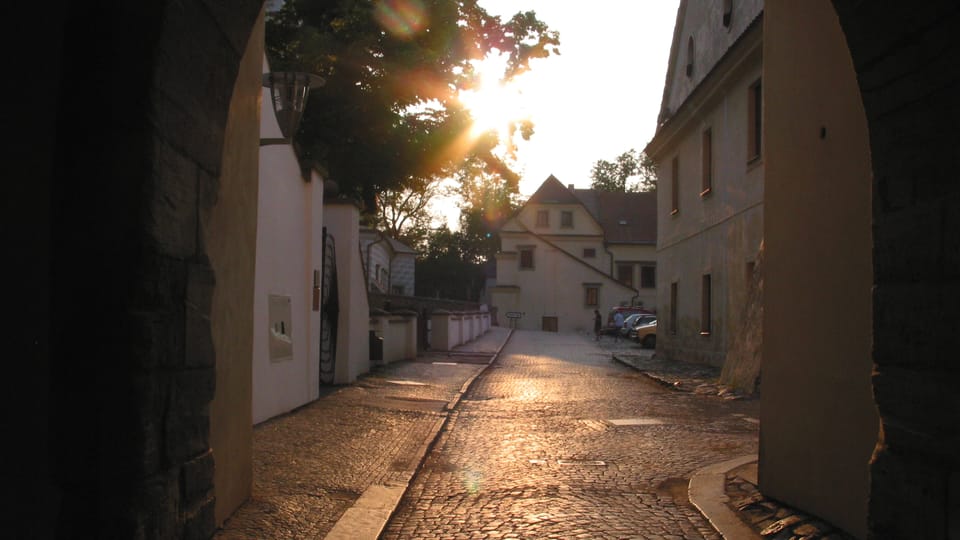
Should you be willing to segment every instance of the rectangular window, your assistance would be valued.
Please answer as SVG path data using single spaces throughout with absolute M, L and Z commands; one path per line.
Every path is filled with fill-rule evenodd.
M 534 265 L 533 248 L 520 248 L 520 257 L 519 261 L 520 269 L 533 269 Z
M 633 285 L 633 265 L 627 264 L 618 264 L 617 267 L 617 279 L 622 283 L 630 287 L 634 286 Z
M 599 305 L 599 287 L 590 285 L 592 286 L 585 286 L 585 305 L 591 307 L 595 307 Z
M 536 217 L 536 227 L 545 227 L 549 226 L 549 210 L 538 210 Z
M 756 274 L 756 265 L 755 261 L 748 261 L 746 264 L 745 274 L 745 278 L 747 286 L 747 290 L 748 294 L 753 293 L 756 287 L 755 272 Z
M 749 87 L 748 92 L 748 162 L 759 159 L 761 155 L 762 133 L 762 89 L 761 82 L 759 79 Z
M 678 157 L 674 157 L 672 161 L 671 192 L 672 209 L 671 214 L 677 214 L 679 211 L 679 164 Z
M 584 248 L 583 251 L 583 258 L 595 258 L 596 256 L 596 249 L 594 248 Z
M 711 300 L 711 287 L 712 287 L 710 274 L 706 274 L 702 276 L 701 318 L 701 335 L 709 335 L 711 331 L 712 305 Z
M 656 266 L 641 266 L 641 288 L 645 289 L 656 288 Z
M 712 171 L 713 167 L 712 138 L 712 130 L 708 127 L 702 134 L 702 186 L 701 197 L 710 193 L 712 189 Z
M 678 306 L 678 284 L 676 282 L 671 283 L 670 294 L 669 333 L 675 335 L 677 334 L 678 318 L 677 312 Z
M 561 227 L 566 228 L 573 228 L 573 211 L 561 211 Z

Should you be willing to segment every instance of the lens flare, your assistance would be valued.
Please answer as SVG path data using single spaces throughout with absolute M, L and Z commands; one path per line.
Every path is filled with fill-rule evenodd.
M 374 14 L 375 18 L 384 30 L 397 37 L 405 39 L 410 38 L 422 30 L 426 25 L 427 20 L 426 11 L 422 0 L 381 0 L 376 3 Z

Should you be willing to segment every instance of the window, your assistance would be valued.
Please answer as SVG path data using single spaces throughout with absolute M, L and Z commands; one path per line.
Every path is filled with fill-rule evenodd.
M 590 284 L 592 285 L 585 285 L 585 306 L 595 307 L 599 305 L 599 286 Z
M 711 331 L 712 305 L 711 300 L 711 274 L 706 274 L 702 276 L 701 319 L 701 335 L 709 335 Z
M 641 288 L 647 289 L 656 287 L 656 266 L 641 266 L 641 271 L 640 284 Z
M 583 258 L 595 258 L 596 256 L 596 249 L 594 248 L 584 248 L 583 251 Z
M 677 335 L 677 326 L 678 318 L 677 314 L 678 302 L 678 284 L 675 282 L 671 283 L 670 294 L 670 303 L 669 326 L 669 331 L 671 335 Z
M 762 132 L 762 89 L 761 82 L 759 79 L 749 87 L 748 92 L 748 162 L 756 160 L 761 156 Z
M 692 77 L 693 73 L 694 51 L 694 41 L 692 36 L 688 36 L 687 52 L 686 77 Z
M 573 228 L 573 211 L 561 211 L 561 227 L 566 228 Z
M 627 264 L 617 264 L 617 279 L 622 283 L 632 288 L 633 282 L 633 265 Z
M 536 216 L 536 227 L 545 227 L 549 226 L 549 210 L 538 210 Z
M 673 215 L 679 213 L 679 162 L 678 157 L 674 157 L 672 161 L 671 192 L 672 209 L 671 214 Z
M 712 170 L 713 166 L 712 151 L 712 130 L 709 128 L 702 133 L 702 186 L 701 197 L 709 194 L 712 190 Z
M 723 8 L 722 23 L 724 27 L 730 28 L 732 19 L 733 4 L 733 0 L 724 0 L 723 4 Z
M 521 269 L 534 269 L 534 264 L 533 249 L 531 246 L 526 248 L 519 248 L 520 256 L 520 260 L 519 264 Z

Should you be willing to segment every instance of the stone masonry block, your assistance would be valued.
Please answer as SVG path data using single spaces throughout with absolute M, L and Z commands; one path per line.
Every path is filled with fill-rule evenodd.
M 885 538 L 945 538 L 945 531 L 947 500 L 945 471 L 929 466 L 921 456 L 908 457 L 888 450 L 878 453 L 871 466 L 872 487 L 868 513 L 869 528 L 873 531 L 883 531 Z
M 181 493 L 186 505 L 190 506 L 201 502 L 208 497 L 213 487 L 214 469 L 214 458 L 212 450 L 208 451 L 185 463 L 181 470 Z
M 211 368 L 215 365 L 215 352 L 210 319 L 207 313 L 202 313 L 193 306 L 188 306 L 186 310 L 185 333 L 185 346 L 184 351 L 185 365 L 190 368 L 200 367 Z
M 184 259 L 192 255 L 196 250 L 197 229 L 198 225 L 197 188 L 198 177 L 196 164 L 192 159 L 161 140 L 155 140 L 155 156 L 156 161 L 148 208 L 148 226 L 151 239 L 162 254 L 178 259 Z
M 215 382 L 215 374 L 212 368 L 186 370 L 173 374 L 165 426 L 166 457 L 170 463 L 181 463 L 208 450 L 209 446 L 209 404 L 213 397 Z
M 927 456 L 937 456 L 941 459 L 948 459 L 956 454 L 956 445 L 960 443 L 960 425 L 955 420 L 960 417 L 960 395 L 956 392 L 953 378 L 934 372 L 888 367 L 884 367 L 873 376 L 874 392 L 884 425 L 885 443 L 892 447 L 903 447 Z
M 948 294 L 956 294 L 960 288 L 960 284 L 919 281 L 919 282 L 879 283 L 874 290 L 874 361 L 881 366 L 915 366 L 955 372 L 960 366 L 954 361 L 956 346 L 960 337 L 955 330 L 958 307 Z

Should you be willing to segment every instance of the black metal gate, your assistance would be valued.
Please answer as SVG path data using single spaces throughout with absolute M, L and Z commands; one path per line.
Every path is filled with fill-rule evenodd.
M 321 287 L 320 372 L 320 385 L 334 383 L 339 307 L 334 236 L 328 234 L 324 226 L 322 246 L 323 253 Z

